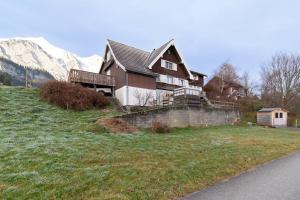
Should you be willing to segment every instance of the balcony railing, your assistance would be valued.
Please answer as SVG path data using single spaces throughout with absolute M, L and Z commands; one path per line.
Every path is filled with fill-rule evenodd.
M 203 97 L 207 96 L 206 95 L 205 92 L 202 91 L 198 89 L 191 88 L 187 88 L 183 87 L 184 88 L 179 88 L 174 90 L 174 96 L 179 96 L 184 95 L 182 96 L 193 95 Z
M 68 81 L 74 83 L 81 83 L 98 85 L 107 86 L 115 86 L 115 78 L 112 76 L 110 76 L 102 74 L 94 73 L 80 70 L 72 69 L 71 69 L 69 73 Z

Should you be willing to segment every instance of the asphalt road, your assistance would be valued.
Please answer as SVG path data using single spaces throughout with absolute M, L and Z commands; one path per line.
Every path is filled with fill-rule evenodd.
M 255 170 L 247 172 L 241 175 L 220 183 L 198 192 L 193 193 L 181 199 L 186 200 L 300 200 L 300 152 L 299 152 L 289 156 L 258 167 Z

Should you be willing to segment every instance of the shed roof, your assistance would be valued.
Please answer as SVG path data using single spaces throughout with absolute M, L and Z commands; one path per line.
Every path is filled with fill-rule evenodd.
M 271 112 L 277 110 L 281 110 L 287 112 L 288 112 L 288 111 L 282 108 L 276 107 L 278 108 L 263 108 L 257 112 Z

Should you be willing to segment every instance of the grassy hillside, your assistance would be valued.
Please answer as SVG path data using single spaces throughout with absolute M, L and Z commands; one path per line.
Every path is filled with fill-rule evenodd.
M 146 131 L 131 135 L 122 134 L 94 133 L 95 128 L 94 123 L 98 118 L 116 114 L 112 113 L 104 114 L 98 111 L 76 112 L 62 110 L 39 101 L 37 90 L 27 90 L 22 88 L 0 87 L 0 199 L 127 199 L 167 199 L 188 193 L 250 168 L 257 164 L 262 163 L 300 149 L 300 132 L 254 127 L 232 127 L 175 129 L 169 134 L 164 135 L 152 134 Z

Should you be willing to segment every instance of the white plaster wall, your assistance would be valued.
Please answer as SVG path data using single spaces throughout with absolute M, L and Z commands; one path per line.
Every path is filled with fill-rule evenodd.
M 116 90 L 115 91 L 115 96 L 119 101 L 121 104 L 122 105 L 126 105 L 126 86 L 124 86 Z
M 151 104 L 156 98 L 156 90 L 147 89 L 143 88 L 140 88 L 128 86 L 128 101 L 127 105 L 134 105 L 139 106 L 139 102 L 137 97 L 137 93 L 141 94 L 142 97 L 145 97 L 147 93 L 150 93 L 151 95 L 151 99 L 148 101 L 147 106 L 153 105 Z

